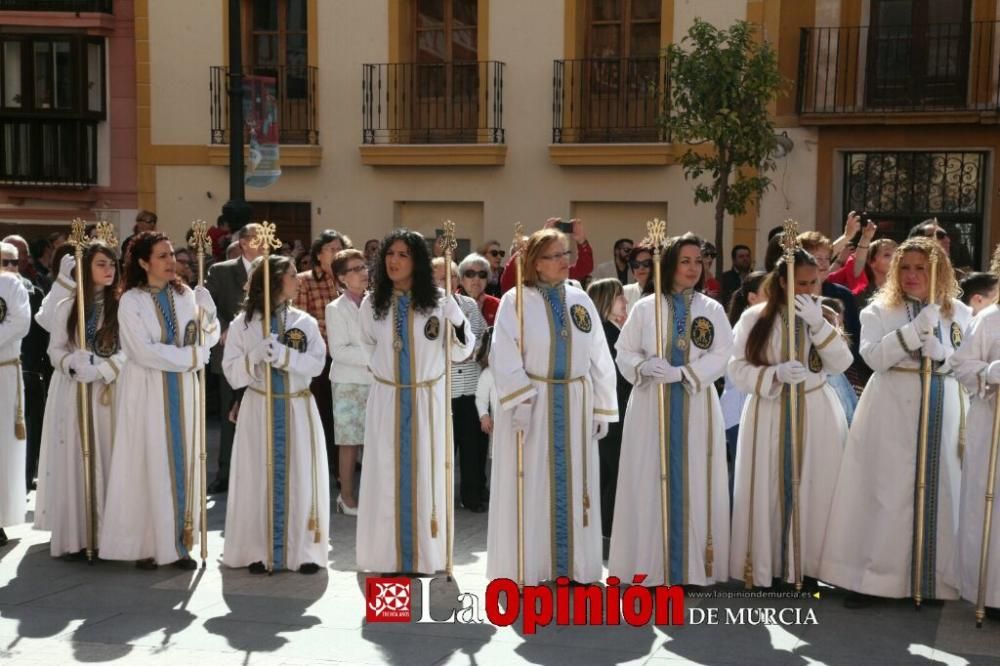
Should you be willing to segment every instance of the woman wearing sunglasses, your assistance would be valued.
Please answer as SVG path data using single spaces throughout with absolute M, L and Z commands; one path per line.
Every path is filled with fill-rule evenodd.
M 494 240 L 489 240 L 480 247 L 478 251 L 479 255 L 487 259 L 489 274 L 485 290 L 488 295 L 498 299 L 501 295 L 501 278 L 504 268 L 504 260 L 506 253 L 501 247 L 498 241 Z M 489 324 L 492 325 L 492 319 Z
M 634 247 L 629 257 L 629 265 L 635 278 L 635 282 L 625 285 L 623 289 L 627 304 L 627 313 L 631 313 L 632 308 L 641 297 L 653 292 L 653 284 L 651 280 L 653 261 L 652 249 L 641 243 Z
M 476 301 L 488 326 L 493 326 L 497 310 L 499 306 L 499 298 L 489 294 L 487 290 L 490 276 L 491 264 L 484 256 L 475 253 L 466 256 L 458 266 L 459 280 L 459 292 L 471 298 Z

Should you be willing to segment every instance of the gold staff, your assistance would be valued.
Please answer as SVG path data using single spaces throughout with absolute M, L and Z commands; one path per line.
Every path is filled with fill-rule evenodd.
M 198 411 L 200 442 L 199 452 L 200 468 L 200 554 L 203 568 L 207 565 L 207 491 L 206 487 L 207 467 L 207 434 L 205 386 L 206 378 L 205 365 L 199 369 L 199 404 Z M 208 231 L 208 223 L 200 219 L 192 222 L 193 236 L 192 241 L 195 245 L 198 270 L 198 286 L 204 286 L 204 272 L 205 254 L 210 251 L 212 246 Z M 203 312 L 199 316 L 199 345 L 204 345 L 204 335 L 201 319 Z
M 657 404 L 660 463 L 660 501 L 662 524 L 662 547 L 663 585 L 669 584 L 669 511 L 667 465 L 667 436 L 664 418 L 666 407 L 666 386 L 662 383 L 657 383 Z M 664 359 L 662 320 L 662 269 L 661 264 L 662 248 L 666 241 L 666 222 L 655 217 L 652 221 L 647 221 L 647 237 L 652 245 L 653 261 L 654 303 L 656 342 L 656 358 Z
M 985 615 L 985 600 L 987 576 L 987 566 L 991 535 L 992 511 L 994 501 L 996 485 L 998 453 L 1000 446 L 1000 388 L 997 388 L 995 398 L 994 414 L 985 499 L 985 507 L 980 559 L 976 613 L 976 627 L 981 629 Z
M 917 522 L 914 537 L 914 567 L 912 584 L 915 605 L 919 611 L 923 595 L 923 544 L 925 528 L 925 519 L 924 504 L 926 493 L 926 455 L 928 446 L 930 393 L 931 385 L 932 361 L 929 356 L 923 355 L 921 365 L 922 394 L 921 401 L 921 413 L 919 427 L 918 454 L 917 505 Z M 930 247 L 929 260 L 930 265 L 929 276 L 928 307 L 936 304 L 936 288 L 937 270 L 939 257 L 937 247 Z M 929 335 L 935 335 L 934 331 L 930 330 Z
M 446 412 L 445 427 L 446 441 L 445 464 L 446 502 L 446 571 L 449 579 L 453 572 L 453 522 L 454 518 L 453 499 L 453 447 L 452 383 L 451 373 L 452 365 L 451 343 L 452 335 L 452 323 L 445 317 L 445 396 Z M 452 298 L 453 287 L 451 270 L 453 253 L 457 247 L 455 235 L 455 223 L 448 219 L 444 224 L 444 232 L 438 241 L 444 250 L 445 268 L 445 299 Z
M 799 465 L 800 443 L 798 434 L 798 411 L 799 385 L 789 385 L 789 415 L 791 442 L 792 496 L 792 541 L 789 550 L 793 560 L 793 578 L 796 591 L 802 591 L 802 577 L 799 509 L 800 473 Z M 789 219 L 784 222 L 784 231 L 782 241 L 786 272 L 786 289 L 788 356 L 789 361 L 797 360 L 796 322 L 795 307 L 795 257 L 799 247 L 797 238 L 798 230 L 796 221 Z
M 78 381 L 78 410 L 80 422 L 81 445 L 83 460 L 84 492 L 86 531 L 86 557 L 92 565 L 94 554 L 96 521 L 94 514 L 95 504 L 93 494 L 94 485 L 90 435 L 91 425 L 91 410 L 89 384 Z M 85 221 L 77 217 L 71 224 L 71 236 L 69 242 L 75 246 L 75 264 L 77 300 L 77 348 L 83 352 L 87 349 L 84 275 L 83 268 L 83 254 L 87 238 L 85 234 Z
M 525 536 L 524 503 L 524 451 L 525 433 L 522 429 L 516 433 L 517 485 L 518 576 L 518 586 L 523 588 L 525 580 L 525 563 L 524 546 Z M 523 225 L 519 221 L 515 225 L 512 249 L 515 257 L 516 279 L 515 285 L 516 307 L 518 326 L 518 348 L 523 361 L 525 349 L 524 338 L 524 302 L 523 287 L 524 253 L 526 248 Z
M 265 378 L 266 455 L 267 475 L 267 511 L 266 524 L 268 535 L 267 569 L 269 573 L 273 572 L 274 565 L 273 558 L 274 539 L 273 528 L 273 479 L 274 457 L 273 430 L 273 394 L 271 370 L 271 362 L 265 361 Z M 262 249 L 262 268 L 264 307 L 262 326 L 264 339 L 270 338 L 271 312 L 269 258 L 271 250 L 280 248 L 282 244 L 275 234 L 275 225 L 263 220 L 249 246 Z

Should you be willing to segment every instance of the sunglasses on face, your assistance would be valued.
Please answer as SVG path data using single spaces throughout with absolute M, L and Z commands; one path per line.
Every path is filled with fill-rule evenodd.
M 630 261 L 630 265 L 633 270 L 644 268 L 648 269 L 652 267 L 653 263 L 652 259 L 641 260 L 643 261 L 634 260 Z
M 368 266 L 364 264 L 345 269 L 343 274 L 354 273 L 368 272 Z
M 939 240 L 943 240 L 948 238 L 949 234 L 943 230 L 939 229 L 934 232 L 925 234 L 927 237 L 934 236 Z
M 18 259 L 1 259 L 0 264 L 4 267 L 14 267 L 18 265 L 19 261 Z
M 464 278 L 472 278 L 487 279 L 489 275 L 488 271 L 484 270 L 466 270 L 463 274 Z
M 493 249 L 489 251 L 489 255 L 493 257 L 498 257 L 502 258 L 504 257 L 506 253 L 504 250 Z

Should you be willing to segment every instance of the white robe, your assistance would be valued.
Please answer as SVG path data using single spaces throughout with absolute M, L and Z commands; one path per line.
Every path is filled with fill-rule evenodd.
M 25 519 L 26 505 L 25 479 L 26 439 L 16 437 L 15 424 L 18 418 L 23 422 L 24 410 L 24 396 L 21 378 L 20 355 L 21 341 L 29 332 L 31 317 L 28 293 L 21 282 L 20 277 L 9 273 L 0 273 L 0 527 L 23 523 Z
M 960 595 L 976 604 L 978 596 L 979 573 L 988 469 L 994 416 L 997 404 L 997 385 L 986 383 L 985 374 L 989 363 L 1000 360 L 1000 307 L 993 305 L 982 311 L 974 318 L 964 341 L 952 357 L 951 364 L 956 375 L 973 397 L 967 420 L 967 439 L 964 451 L 960 509 L 958 555 L 960 571 Z M 1000 607 L 1000 491 L 1000 470 L 994 492 L 986 578 L 987 582 L 985 604 L 991 607 Z
M 400 308 L 401 351 L 394 350 L 395 303 L 382 319 L 375 320 L 371 294 L 362 301 L 360 314 L 361 342 L 367 353 L 374 380 L 369 394 L 366 411 L 364 451 L 357 524 L 357 568 L 377 572 L 409 572 L 429 574 L 446 568 L 445 421 L 449 416 L 445 395 L 445 322 L 440 304 L 424 315 L 412 307 Z M 469 322 L 464 322 L 464 342 L 453 336 L 452 361 L 466 360 L 476 344 Z M 436 535 L 432 534 L 432 519 L 437 525 Z
M 532 400 L 531 421 L 524 438 L 524 527 L 525 585 L 566 576 L 582 583 L 600 579 L 602 567 L 602 543 L 598 443 L 593 437 L 593 421 L 617 422 L 616 374 L 602 323 L 589 297 L 581 289 L 565 284 L 565 300 L 555 297 L 555 308 L 547 302 L 539 288 L 524 288 L 524 354 L 518 350 L 519 334 L 515 290 L 508 291 L 501 300 L 495 322 L 491 361 L 501 410 L 494 417 L 494 439 L 488 531 L 487 577 L 517 579 L 518 562 L 517 501 L 517 450 L 512 418 L 514 408 L 526 400 Z M 542 378 L 570 381 L 555 384 Z M 564 315 L 560 326 L 556 308 Z
M 817 578 L 829 510 L 848 427 L 844 411 L 834 390 L 827 383 L 827 375 L 844 372 L 853 361 L 846 339 L 827 322 L 807 335 L 805 323 L 798 325 L 796 358 L 808 368 L 807 380 L 797 386 L 799 445 L 799 530 L 801 549 L 793 547 L 792 512 L 792 457 L 787 406 L 789 391 L 776 377 L 777 365 L 787 360 L 787 323 L 782 315 L 775 317 L 766 349 L 767 366 L 752 365 L 745 357 L 748 339 L 766 304 L 755 305 L 744 312 L 734 330 L 735 341 L 728 371 L 735 386 L 749 394 L 739 431 L 735 468 L 730 560 L 730 576 L 745 581 L 748 564 L 752 569 L 752 581 L 755 586 L 771 587 L 774 578 L 794 581 L 796 553 L 801 552 L 801 575 Z
M 311 563 L 325 567 L 328 559 L 330 489 L 323 427 L 315 401 L 308 391 L 311 380 L 322 372 L 326 357 L 326 347 L 315 318 L 303 311 L 290 307 L 281 325 L 287 337 L 299 350 L 286 346 L 272 373 L 273 411 L 274 474 L 269 487 L 267 475 L 265 364 L 251 366 L 248 354 L 263 341 L 261 315 L 255 315 L 247 327 L 244 313 L 239 314 L 230 325 L 223 360 L 224 376 L 234 389 L 248 387 L 242 399 L 236 427 L 227 504 L 223 564 L 232 567 L 244 567 L 256 562 L 267 563 L 269 542 L 273 544 L 271 560 L 275 569 L 297 570 L 302 564 Z M 267 489 L 271 487 L 274 537 L 269 541 L 267 531 Z
M 700 293 L 693 293 L 681 319 L 686 351 L 677 348 L 670 298 L 664 298 L 661 311 L 665 358 L 682 367 L 683 382 L 664 385 L 667 408 L 664 414 L 668 456 L 668 583 L 705 585 L 728 580 L 729 548 L 729 496 L 723 416 L 714 382 L 723 375 L 733 344 L 732 330 L 721 305 Z M 623 376 L 634 385 L 625 417 L 608 572 L 631 584 L 634 573 L 648 574 L 642 585 L 664 585 L 658 402 L 658 384 L 641 375 L 638 368 L 656 353 L 655 296 L 641 298 L 628 317 L 617 343 L 617 364 Z M 712 545 L 711 574 L 707 573 L 709 533 Z
M 861 593 L 894 598 L 913 597 L 911 585 L 915 514 L 917 457 L 921 392 L 920 360 L 909 352 L 920 350 L 920 340 L 911 321 L 916 309 L 911 306 L 886 307 L 876 300 L 861 312 L 861 355 L 874 372 L 861 396 L 845 450 L 829 519 L 820 577 L 831 584 Z M 953 599 L 958 598 L 956 560 L 960 481 L 959 434 L 964 390 L 952 376 L 936 376 L 933 385 L 942 387 L 938 428 L 931 428 L 932 439 L 940 439 L 939 446 L 928 445 L 928 469 L 926 501 L 936 500 L 937 511 L 927 511 L 923 598 Z M 960 335 L 971 319 L 971 311 L 959 301 L 953 300 L 954 319 L 941 318 L 942 343 L 949 357 L 953 352 L 952 335 Z
M 46 454 L 39 467 L 39 489 L 45 489 L 46 502 L 35 510 L 35 527 L 51 530 L 50 554 L 55 557 L 87 548 L 85 486 L 81 437 L 79 384 L 69 373 L 69 356 L 77 350 L 76 339 L 68 334 L 66 322 L 73 313 L 75 297 L 63 299 L 50 313 L 52 327 L 48 353 L 54 372 L 47 399 L 46 412 L 51 419 L 43 430 L 42 448 Z M 114 422 L 118 395 L 116 380 L 127 359 L 120 349 L 107 358 L 94 354 L 94 362 L 102 376 L 88 385 L 90 424 L 90 446 L 96 538 L 99 533 L 112 454 Z
M 120 397 L 102 527 L 99 536 L 102 559 L 125 560 L 152 558 L 158 563 L 169 563 L 191 555 L 182 542 L 186 516 L 190 510 L 194 540 L 198 540 L 199 526 L 200 463 L 197 457 L 202 443 L 197 421 L 198 417 L 199 384 L 197 358 L 197 309 L 193 291 L 185 287 L 182 294 L 174 293 L 177 345 L 170 340 L 164 319 L 151 292 L 139 287 L 123 293 L 119 306 L 119 331 L 123 350 L 129 360 L 118 379 Z M 212 347 L 219 339 L 219 327 L 215 315 L 202 318 L 205 345 Z

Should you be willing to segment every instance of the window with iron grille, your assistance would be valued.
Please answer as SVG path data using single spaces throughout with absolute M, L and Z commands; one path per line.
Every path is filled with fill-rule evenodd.
M 845 176 L 844 211 L 859 211 L 879 224 L 879 236 L 903 240 L 911 227 L 929 218 L 937 218 L 940 225 L 948 231 L 951 238 L 951 259 L 957 267 L 981 267 L 985 208 L 985 178 L 987 170 L 987 155 L 983 152 L 957 150 L 925 152 L 911 151 L 845 152 Z

